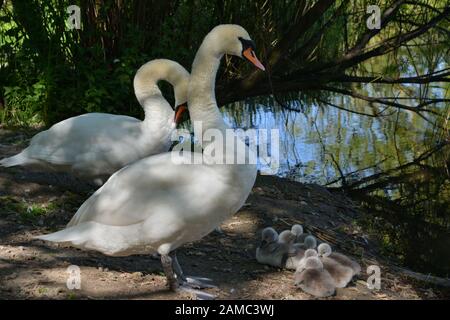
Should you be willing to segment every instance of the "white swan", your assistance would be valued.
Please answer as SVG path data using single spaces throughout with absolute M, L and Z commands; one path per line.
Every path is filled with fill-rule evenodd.
M 82 205 L 64 230 L 37 238 L 58 242 L 69 242 L 77 247 L 96 250 L 108 255 L 120 256 L 141 253 L 159 253 L 170 289 L 176 289 L 180 283 L 185 284 L 189 279 L 184 276 L 173 251 L 183 244 L 201 239 L 216 228 L 226 219 L 239 210 L 247 198 L 253 186 L 256 176 L 256 164 L 178 164 L 193 155 L 188 152 L 181 154 L 171 152 L 145 158 L 118 171 Z M 223 134 L 227 128 L 217 107 L 214 90 L 216 73 L 222 57 L 225 53 L 240 56 L 245 56 L 257 66 L 264 68 L 254 55 L 252 42 L 246 30 L 236 25 L 222 25 L 215 28 L 206 36 L 197 53 L 193 65 L 189 87 L 188 105 L 192 121 L 202 121 L 204 131 L 211 128 L 220 130 Z M 236 148 L 232 156 L 242 149 Z M 248 149 L 243 142 L 238 139 L 245 146 L 244 153 Z
M 174 61 L 163 59 L 157 59 L 144 64 L 137 72 L 134 79 L 134 86 L 136 97 L 146 113 L 144 121 L 128 116 L 99 113 L 90 113 L 70 118 L 56 124 L 47 130 L 39 133 L 33 137 L 28 147 L 18 154 L 0 161 L 0 165 L 7 167 L 21 165 L 32 166 L 49 170 L 72 172 L 78 176 L 92 178 L 97 184 L 101 184 L 104 179 L 126 165 L 147 156 L 168 151 L 171 144 L 170 135 L 175 127 L 173 110 L 161 93 L 157 85 L 158 80 L 166 80 L 174 86 L 176 102 L 177 106 L 186 103 L 187 97 L 189 74 L 183 67 Z

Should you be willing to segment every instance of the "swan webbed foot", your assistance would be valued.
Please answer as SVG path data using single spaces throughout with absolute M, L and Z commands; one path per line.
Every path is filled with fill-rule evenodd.
M 217 288 L 218 287 L 212 284 L 212 279 L 207 278 L 190 276 L 186 276 L 184 280 L 182 285 L 189 286 L 196 289 L 198 289 Z
M 181 286 L 190 287 L 195 289 L 218 288 L 211 283 L 213 279 L 208 278 L 192 276 L 186 276 L 183 271 L 178 261 L 176 254 L 174 252 L 171 254 L 172 262 L 172 266 L 174 271 Z
M 198 300 L 214 300 L 217 296 L 202 291 L 196 290 L 190 286 L 183 285 L 179 285 L 181 286 L 176 290 L 178 291 L 182 291 L 190 293 L 194 295 L 197 301 Z

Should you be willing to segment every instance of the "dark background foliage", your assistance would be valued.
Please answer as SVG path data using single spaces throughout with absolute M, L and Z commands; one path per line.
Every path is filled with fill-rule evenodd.
M 0 94 L 2 106 L 0 122 L 23 125 L 42 121 L 47 125 L 77 114 L 98 111 L 140 116 L 141 110 L 134 97 L 132 85 L 133 76 L 138 67 L 150 59 L 162 57 L 178 61 L 189 70 L 194 55 L 202 39 L 211 28 L 220 23 L 237 23 L 245 27 L 256 41 L 259 54 L 268 67 L 268 73 L 257 72 L 237 59 L 226 59 L 218 78 L 218 100 L 221 105 L 256 96 L 273 96 L 282 106 L 289 107 L 282 102 L 310 97 L 323 99 L 331 93 L 349 95 L 382 106 L 387 102 L 376 97 L 360 96 L 349 86 L 372 82 L 385 84 L 402 83 L 417 83 L 418 79 L 403 79 L 399 77 L 401 64 L 392 67 L 392 62 L 387 58 L 384 79 L 362 65 L 365 61 L 401 50 L 404 45 L 416 39 L 433 46 L 433 52 L 427 55 L 448 54 L 449 42 L 448 22 L 449 8 L 445 6 L 445 1 L 262 1 L 154 0 L 150 1 L 94 0 L 71 1 L 63 0 L 36 0 L 24 1 L 1 1 L 0 21 Z M 368 4 L 378 4 L 382 9 L 382 30 L 368 30 L 366 24 Z M 81 29 L 69 30 L 65 24 L 69 14 L 66 10 L 71 3 L 81 7 Z M 424 84 L 448 80 L 448 67 L 443 72 L 420 78 Z M 409 109 L 409 105 L 389 101 L 387 106 Z M 428 71 L 436 71 L 435 58 L 430 58 Z M 428 102 L 429 96 L 419 97 L 419 103 Z M 164 88 L 166 93 L 171 100 L 171 91 Z M 422 112 L 419 106 L 414 112 Z

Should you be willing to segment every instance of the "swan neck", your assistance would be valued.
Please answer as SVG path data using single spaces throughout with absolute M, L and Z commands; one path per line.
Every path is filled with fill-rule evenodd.
M 221 113 L 218 108 L 215 93 L 215 83 L 217 73 L 223 54 L 219 54 L 213 51 L 208 41 L 204 41 L 200 47 L 197 53 L 193 63 L 191 74 L 188 102 L 188 106 L 192 122 L 202 122 L 202 134 L 209 129 L 217 129 L 223 131 L 228 128 L 224 121 Z
M 156 117 L 156 119 L 167 119 L 167 116 L 173 116 L 173 111 L 171 106 L 163 96 L 161 91 L 158 86 L 158 81 L 163 80 L 168 81 L 174 88 L 177 97 L 177 90 L 179 91 L 187 85 L 189 75 L 182 67 L 168 60 L 161 59 L 151 61 L 140 67 L 135 76 L 134 81 L 134 89 L 136 97 L 140 104 L 143 108 L 145 113 L 145 122 Z

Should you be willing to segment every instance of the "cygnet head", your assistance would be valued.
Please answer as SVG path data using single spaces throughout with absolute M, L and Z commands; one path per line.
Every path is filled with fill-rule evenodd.
M 258 68 L 264 71 L 265 68 L 255 55 L 255 44 L 245 29 L 239 25 L 229 24 L 215 26 L 205 38 L 202 46 L 209 45 L 208 49 L 216 54 L 219 59 L 223 53 L 233 55 L 246 59 Z
M 307 249 L 305 252 L 304 257 L 305 259 L 311 257 L 317 257 L 318 255 L 317 251 L 314 249 Z
M 296 236 L 298 236 L 304 233 L 302 225 L 298 224 L 294 224 L 291 229 L 291 232 Z
M 268 227 L 262 230 L 261 240 L 260 247 L 262 248 L 270 244 L 271 243 L 276 242 L 278 239 L 278 234 L 272 227 Z
M 319 245 L 317 249 L 318 251 L 319 256 L 327 257 L 328 256 L 331 254 L 332 250 L 330 245 L 326 243 L 323 243 Z
M 295 236 L 291 231 L 292 230 L 285 230 L 281 232 L 278 237 L 278 241 L 283 243 L 290 244 L 294 242 L 296 237 Z
M 302 259 L 299 262 L 297 266 L 297 271 L 300 272 L 304 270 L 305 268 L 305 264 L 308 258 L 314 257 L 318 257 L 318 254 L 316 250 L 314 249 L 307 249 L 304 253 L 304 255 Z
M 311 235 L 308 235 L 304 240 L 304 244 L 306 248 L 311 249 L 312 249 L 316 248 L 317 244 L 317 241 L 315 237 Z
M 303 262 L 297 269 L 297 272 L 302 272 L 302 271 L 310 269 L 323 270 L 323 264 L 320 259 L 316 256 L 311 256 L 304 260 L 304 264 Z

